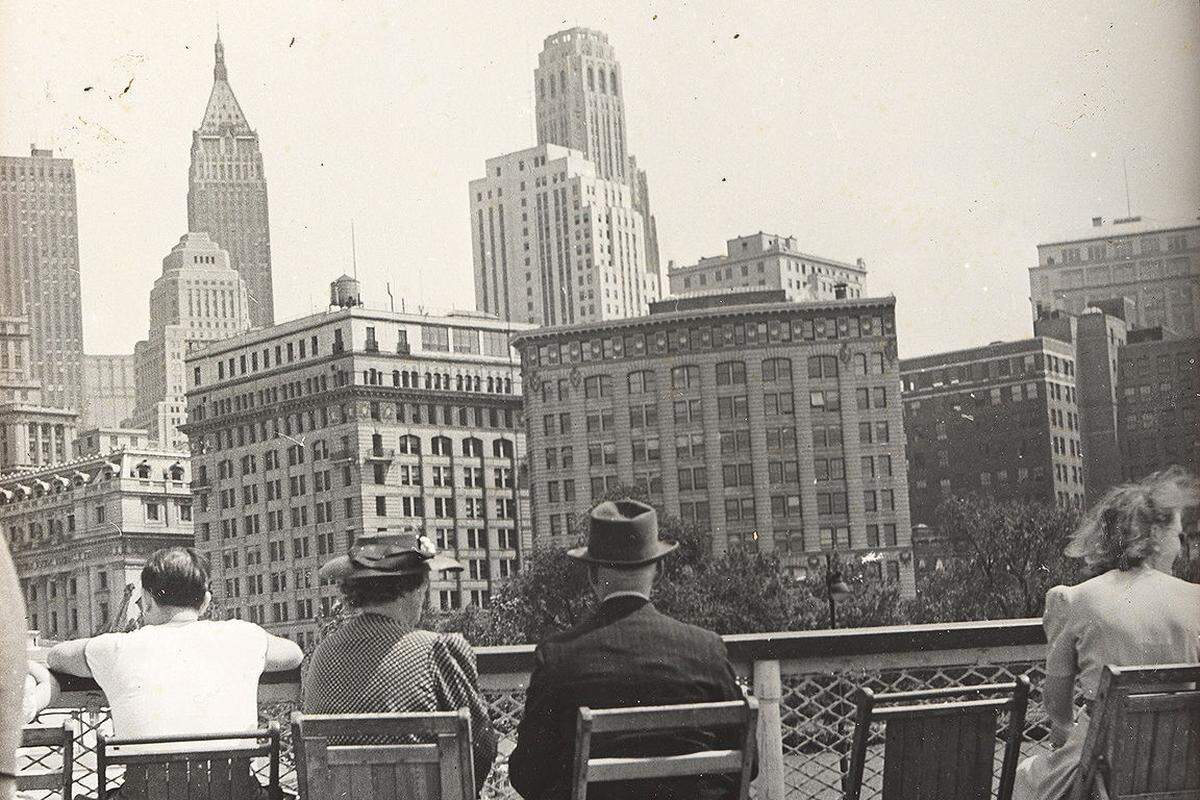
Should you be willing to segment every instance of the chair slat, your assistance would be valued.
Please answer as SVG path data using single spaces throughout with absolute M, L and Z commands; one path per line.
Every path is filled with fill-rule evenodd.
M 372 792 L 370 797 L 377 798 L 398 797 L 396 782 L 396 766 L 389 762 L 369 764 Z
M 997 699 L 966 701 L 948 703 L 894 706 L 874 709 L 873 716 L 877 721 L 907 716 L 923 717 L 944 715 L 950 716 L 968 713 L 973 710 L 984 709 L 993 709 L 997 710 L 1006 708 L 1010 703 L 1009 699 L 998 698 Z M 876 703 L 880 702 L 877 696 Z
M 17 786 L 18 791 L 26 791 L 49 790 L 60 791 L 63 786 L 63 777 L 60 771 L 54 772 L 20 774 L 18 777 Z
M 109 752 L 109 764 L 114 765 L 142 765 L 162 763 L 173 761 L 210 761 L 227 760 L 244 757 L 255 758 L 269 755 L 271 749 L 263 747 L 250 750 L 241 749 L 221 750 L 137 752 Z
M 302 715 L 302 735 L 306 737 L 324 737 L 328 738 L 351 737 L 356 738 L 379 737 L 400 737 L 412 735 L 436 735 L 442 733 L 454 734 L 456 727 L 456 712 L 421 712 L 423 713 L 340 715 Z
M 680 755 L 647 758 L 633 757 L 593 758 L 589 760 L 589 783 L 657 778 L 682 777 L 701 774 L 717 774 L 741 771 L 742 756 L 740 750 L 719 750 Z
M 331 766 L 337 766 L 363 764 L 421 764 L 438 762 L 438 748 L 436 744 L 398 744 L 394 745 L 341 745 L 327 747 L 327 763 Z
M 64 729 L 60 727 L 23 727 L 22 732 L 21 747 L 62 747 L 64 742 Z
M 647 732 L 697 726 L 712 727 L 744 724 L 747 706 L 740 700 L 718 703 L 706 703 L 671 706 L 654 706 L 614 709 L 592 709 L 593 719 L 593 734 L 623 732 Z
M 172 798 L 185 798 L 189 793 L 189 762 L 184 759 L 167 763 L 167 772 L 168 796 Z

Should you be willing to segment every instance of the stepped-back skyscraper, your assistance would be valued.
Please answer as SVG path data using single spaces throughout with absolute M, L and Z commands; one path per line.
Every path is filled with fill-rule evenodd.
M 596 165 L 596 177 L 630 186 L 635 210 L 642 214 L 644 223 L 645 269 L 657 276 L 659 267 L 656 225 L 650 211 L 648 183 L 645 173 L 628 150 L 623 78 L 620 65 L 606 34 L 588 28 L 571 28 L 546 37 L 535 73 L 537 143 L 561 145 L 581 152 Z
M 238 271 L 245 282 L 249 300 L 250 322 L 255 327 L 271 326 L 274 321 L 267 188 L 257 133 L 251 128 L 229 84 L 223 46 L 218 32 L 215 47 L 214 83 L 200 128 L 193 132 L 188 198 L 188 231 L 206 233 L 229 254 L 231 266 Z

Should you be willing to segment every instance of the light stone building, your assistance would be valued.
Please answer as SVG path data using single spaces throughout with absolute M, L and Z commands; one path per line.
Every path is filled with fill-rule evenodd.
M 866 269 L 862 258 L 852 264 L 805 253 L 798 248 L 795 237 L 759 233 L 727 240 L 727 253 L 721 256 L 703 257 L 695 264 L 677 267 L 672 264 L 668 270 L 669 291 L 672 296 L 684 296 L 746 290 L 783 289 L 787 300 L 795 302 L 861 298 L 865 290 Z
M 571 324 L 644 315 L 660 294 L 659 276 L 646 270 L 643 216 L 635 209 L 629 184 L 598 177 L 595 164 L 576 151 L 553 145 L 543 145 L 486 160 L 486 176 L 470 182 L 471 227 L 477 308 L 503 319 L 545 325 Z
M 1029 269 L 1035 319 L 1039 308 L 1058 308 L 1079 314 L 1095 302 L 1123 296 L 1133 302 L 1134 315 L 1128 321 L 1131 329 L 1162 327 L 1168 337 L 1188 337 L 1200 335 L 1200 223 L 1195 220 L 1173 224 L 1134 216 L 1108 222 L 1097 216 L 1090 230 L 1038 245 L 1038 265 Z
M 123 449 L 139 449 L 154 446 L 147 431 L 139 429 L 113 428 L 93 428 L 80 431 L 72 445 L 74 458 L 83 458 Z
M 596 165 L 596 175 L 606 180 L 625 183 L 631 187 L 633 206 L 642 216 L 644 228 L 641 236 L 646 254 L 645 269 L 656 277 L 660 275 L 656 223 L 650 209 L 648 181 L 644 170 L 639 169 L 635 158 L 628 153 L 624 99 L 624 82 L 619 63 L 605 33 L 575 26 L 546 37 L 534 74 L 537 145 L 553 144 L 577 150 Z
M 133 607 L 129 600 L 140 587 L 140 571 L 148 555 L 161 547 L 192 545 L 192 533 L 188 459 L 185 453 L 145 448 L 126 448 L 0 477 L 0 533 L 10 546 L 26 602 L 28 627 L 54 640 L 93 635 L 123 624 L 119 611 Z
M 31 337 L 28 319 L 23 316 L 0 316 L 0 402 L 41 403 L 41 385 L 30 375 L 31 345 Z
M 133 414 L 136 403 L 136 377 L 135 358 L 133 354 L 85 354 L 83 363 L 84 387 L 84 404 L 81 414 L 80 428 L 84 430 L 97 427 L 112 428 L 118 427 Z
M 75 174 L 72 160 L 53 157 L 53 151 L 32 147 L 30 157 L 0 157 L 0 318 L 24 317 L 28 319 L 30 356 L 27 362 L 30 378 L 41 385 L 41 402 L 48 407 L 78 409 L 82 406 L 83 374 L 83 341 Z
M 338 595 L 336 587 L 318 581 L 317 568 L 365 531 L 420 529 L 466 566 L 465 573 L 433 576 L 430 606 L 438 610 L 485 604 L 495 584 L 513 574 L 531 538 L 527 492 L 520 481 L 525 459 L 519 368 L 508 337 L 528 327 L 477 314 L 423 316 L 365 309 L 356 305 L 256 330 L 189 354 L 188 425 L 195 476 L 197 544 L 213 561 L 213 591 L 224 614 L 254 621 L 308 646 L 315 641 L 320 615 L 329 613 Z
M 218 34 L 215 46 L 214 82 L 201 126 L 193 132 L 188 197 L 188 231 L 206 232 L 229 256 L 230 264 L 244 279 L 249 299 L 250 321 L 256 327 L 269 326 L 274 320 L 267 188 L 258 136 L 250 126 L 229 84 L 223 45 Z
M 205 343 L 225 339 L 245 331 L 250 327 L 249 306 L 245 281 L 231 267 L 228 254 L 204 233 L 189 233 L 184 235 L 163 260 L 163 273 L 155 282 L 150 295 L 150 324 L 148 338 L 137 343 L 134 354 L 136 377 L 136 406 L 127 427 L 148 430 L 153 440 L 170 447 L 186 448 L 186 438 L 178 429 L 187 419 L 185 357 L 189 351 Z
M 826 552 L 848 559 L 874 553 L 883 557 L 867 559 L 868 571 L 897 580 L 906 596 L 914 592 L 904 441 L 893 298 L 867 298 L 800 304 L 787 302 L 780 289 L 727 296 L 672 299 L 655 304 L 648 317 L 546 328 L 517 335 L 513 344 L 521 351 L 536 540 L 562 546 L 570 541 L 570 519 L 620 486 L 638 485 L 662 511 L 711 531 L 716 553 L 735 546 L 776 553 L 795 576 L 824 573 Z

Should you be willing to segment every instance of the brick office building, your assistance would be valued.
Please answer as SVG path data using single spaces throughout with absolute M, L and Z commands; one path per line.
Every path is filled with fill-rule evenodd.
M 570 516 L 619 485 L 640 485 L 663 511 L 712 530 L 715 551 L 736 545 L 778 552 L 796 575 L 823 568 L 822 552 L 862 555 L 874 551 L 885 556 L 871 568 L 898 580 L 906 593 L 913 591 L 904 448 L 892 297 L 799 304 L 786 302 L 782 290 L 670 300 L 654 304 L 649 317 L 527 331 L 513 338 L 522 356 L 534 524 L 538 541 L 566 543 Z
M 463 574 L 435 576 L 431 584 L 431 606 L 444 609 L 486 602 L 493 586 L 514 572 L 521 549 L 529 540 L 526 494 L 516 486 L 525 448 L 521 417 L 519 368 L 508 344 L 510 333 L 526 328 L 481 315 L 419 316 L 351 307 L 310 316 L 227 339 L 189 355 L 188 425 L 195 472 L 197 543 L 213 560 L 213 593 L 226 614 L 249 619 L 308 645 L 315 639 L 318 613 L 330 609 L 338 589 L 318 583 L 317 568 L 332 555 L 344 553 L 355 535 L 366 531 L 421 528 L 467 567 Z
M 1200 337 L 1164 341 L 1161 330 L 1130 331 L 1126 345 L 1118 351 L 1118 383 L 1121 403 L 1118 416 L 1122 480 L 1135 480 L 1171 465 L 1182 465 L 1194 474 L 1200 471 Z
M 901 364 L 904 406 L 904 428 L 907 440 L 910 507 L 914 523 L 936 526 L 935 509 L 947 497 L 977 495 L 1003 500 L 1020 499 L 1078 507 L 1083 505 L 1085 484 L 1082 455 L 1080 417 L 1075 385 L 1075 349 L 1070 342 L 1046 336 L 1013 342 L 999 342 L 982 347 L 906 359 Z

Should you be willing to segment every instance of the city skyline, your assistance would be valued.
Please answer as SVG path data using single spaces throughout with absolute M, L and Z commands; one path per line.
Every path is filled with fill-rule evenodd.
M 259 134 L 272 194 L 272 243 L 279 320 L 324 308 L 327 280 L 350 267 L 350 219 L 357 221 L 358 268 L 368 305 L 386 307 L 385 280 L 408 306 L 473 308 L 470 238 L 461 189 L 487 157 L 527 147 L 535 136 L 531 72 L 545 36 L 577 24 L 605 31 L 621 56 L 630 132 L 641 166 L 651 172 L 663 266 L 719 253 L 727 239 L 761 230 L 796 236 L 801 248 L 847 261 L 863 256 L 871 267 L 867 295 L 895 294 L 903 357 L 1029 335 L 1028 267 L 1036 263 L 1036 245 L 1085 227 L 1091 215 L 1118 216 L 1127 211 L 1122 161 L 1128 161 L 1133 213 L 1166 221 L 1195 218 L 1200 191 L 1200 148 L 1191 134 L 1200 118 L 1200 70 L 1184 55 L 1200 13 L 1184 4 L 1151 10 L 1087 7 L 1047 9 L 984 8 L 946 28 L 950 6 L 898 5 L 879 10 L 872 25 L 812 5 L 751 18 L 673 9 L 605 13 L 583 7 L 543 6 L 512 20 L 499 13 L 465 29 L 449 29 L 429 8 L 342 19 L 313 6 L 283 19 L 274 5 L 248 10 L 221 4 L 222 37 L 237 76 L 238 100 Z M 31 141 L 75 162 L 79 191 L 80 256 L 87 351 L 129 352 L 145 329 L 145 305 L 161 256 L 186 226 L 188 140 L 210 89 L 217 6 L 149 8 L 130 23 L 120 13 L 52 5 L 34 17 L 0 5 L 7 66 L 0 120 L 0 153 L 22 155 Z M 800 23 L 823 34 L 798 44 L 791 32 Z M 150 28 L 169 32 L 153 40 L 138 33 Z

